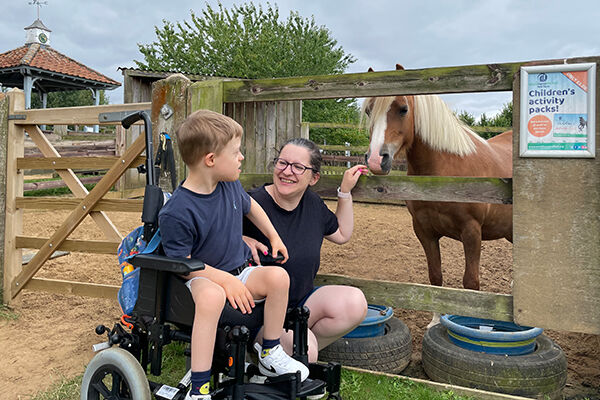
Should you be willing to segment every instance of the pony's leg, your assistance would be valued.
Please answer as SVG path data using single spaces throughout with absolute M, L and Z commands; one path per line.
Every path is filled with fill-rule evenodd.
M 425 252 L 428 265 L 428 271 L 430 283 L 437 286 L 442 286 L 443 282 L 443 279 L 441 267 L 441 257 L 439 243 L 440 236 L 432 234 L 432 232 L 423 228 L 423 227 L 417 220 L 413 218 L 413 229 Z
M 481 225 L 476 221 L 471 221 L 466 226 L 462 233 L 461 238 L 463 245 L 465 256 L 465 272 L 463 278 L 463 287 L 467 289 L 478 290 L 480 285 L 479 278 L 479 272 L 481 249 Z
M 429 278 L 431 285 L 442 286 L 443 280 L 441 265 L 441 257 L 439 243 L 440 237 L 432 234 L 431 231 L 424 229 L 422 225 L 413 217 L 413 229 L 423 248 L 427 258 Z M 427 326 L 427 330 L 433 326 L 438 324 L 440 320 L 440 313 L 434 313 L 431 321 Z

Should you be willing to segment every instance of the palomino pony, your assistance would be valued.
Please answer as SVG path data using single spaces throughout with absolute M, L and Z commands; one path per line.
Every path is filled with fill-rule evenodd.
M 505 132 L 486 141 L 462 124 L 439 97 L 431 95 L 411 96 L 381 97 L 366 99 L 362 110 L 369 116 L 370 144 L 366 159 L 369 169 L 375 174 L 389 174 L 393 159 L 405 153 L 408 175 L 494 177 L 507 178 L 512 176 L 512 131 Z M 481 241 L 505 238 L 512 242 L 512 205 L 419 201 L 406 201 L 413 220 L 413 228 L 426 254 L 430 283 L 439 286 L 443 284 L 439 239 L 445 236 L 462 242 L 465 255 L 465 272 L 463 278 L 463 288 L 478 290 Z

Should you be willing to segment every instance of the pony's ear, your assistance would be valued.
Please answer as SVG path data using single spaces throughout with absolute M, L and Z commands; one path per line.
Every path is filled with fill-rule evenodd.
M 374 72 L 374 71 L 370 66 L 367 72 Z
M 397 63 L 396 66 L 396 70 L 404 70 L 404 67 L 400 64 Z

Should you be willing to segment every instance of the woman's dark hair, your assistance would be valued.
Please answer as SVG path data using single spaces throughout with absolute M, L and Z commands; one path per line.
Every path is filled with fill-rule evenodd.
M 319 148 L 314 142 L 308 139 L 302 138 L 293 138 L 285 142 L 279 151 L 279 154 L 283 148 L 288 145 L 293 145 L 306 148 L 309 152 L 310 159 L 310 163 L 315 172 L 320 173 L 320 171 L 322 160 L 321 150 Z

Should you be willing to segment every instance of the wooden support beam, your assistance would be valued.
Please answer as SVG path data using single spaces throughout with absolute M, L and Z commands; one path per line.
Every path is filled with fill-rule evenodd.
M 362 176 L 352 192 L 354 200 L 361 201 L 378 202 L 384 204 L 403 204 L 405 200 L 468 202 L 507 204 L 512 203 L 512 180 L 495 178 L 453 177 L 401 176 Z M 336 191 L 341 181 L 341 176 L 329 175 L 322 175 L 318 183 L 310 189 L 322 197 L 329 198 L 336 198 Z M 272 181 L 272 174 L 242 174 L 239 179 L 247 190 Z
M 17 169 L 54 169 L 58 170 L 75 169 L 90 169 L 99 170 L 108 169 L 114 165 L 121 158 L 115 156 L 93 157 L 88 156 L 82 157 L 59 157 L 22 157 L 17 160 Z M 145 157 L 139 156 L 132 161 L 131 166 L 136 167 L 145 163 Z
M 513 299 L 511 295 L 491 293 L 471 290 L 450 288 L 410 283 L 366 279 L 330 274 L 318 274 L 315 280 L 315 285 L 346 285 L 360 288 L 366 296 L 368 302 L 374 304 L 382 304 L 397 308 L 444 313 L 513 322 Z
M 71 210 L 78 206 L 82 199 L 73 198 L 57 197 L 43 196 L 45 197 L 20 197 L 16 198 L 16 207 L 23 209 L 63 210 Z M 92 210 L 95 211 L 133 212 L 141 212 L 143 208 L 143 199 L 108 199 L 104 198 L 97 203 Z
M 114 255 L 117 254 L 117 249 L 121 242 L 114 242 L 90 240 L 64 240 L 62 244 L 55 249 L 55 251 L 59 250 L 75 252 L 79 252 L 103 254 L 110 254 Z M 15 242 L 17 248 L 40 249 L 50 239 L 48 238 L 23 236 L 17 236 Z
M 15 115 L 24 116 L 24 119 L 14 120 L 15 124 L 24 125 L 116 125 L 120 123 L 112 121 L 104 121 L 99 118 L 100 114 L 117 113 L 123 113 L 123 117 L 128 113 L 143 110 L 148 110 L 152 107 L 149 101 L 144 103 L 115 104 L 107 105 L 91 106 L 56 108 L 20 110 L 17 112 L 11 112 L 11 115 Z
M 27 125 L 23 127 L 32 140 L 38 147 L 42 154 L 46 157 L 61 158 L 60 154 L 52 145 L 37 125 Z M 108 240 L 115 241 L 122 241 L 123 237 L 118 230 L 106 215 L 103 212 L 93 211 L 89 214 Z M 88 191 L 83 184 L 71 169 L 57 169 L 58 174 L 69 188 L 75 197 L 84 197 L 88 195 Z
M 81 296 L 114 300 L 117 298 L 117 294 L 120 287 L 115 285 L 99 284 L 88 283 L 42 278 L 32 278 L 26 286 L 26 289 L 31 290 L 43 291 L 58 294 L 76 295 Z
M 3 301 L 7 304 L 16 294 L 12 289 L 12 282 L 21 270 L 22 260 L 22 250 L 15 247 L 15 236 L 22 234 L 23 212 L 16 207 L 16 198 L 23 196 L 23 172 L 17 168 L 17 158 L 24 156 L 24 131 L 22 127 L 16 124 L 14 120 L 8 120 L 8 129 L 2 143 L 6 145 L 4 154 L 6 170 L 5 212 L 4 217 L 5 224 L 4 241 L 4 264 Z M 9 102 L 9 115 L 25 110 L 25 98 L 23 90 L 13 89 L 7 93 Z
M 94 188 L 87 197 L 83 199 L 78 206 L 69 216 L 29 263 L 12 282 L 11 286 L 12 296 L 16 296 L 23 287 L 33 276 L 49 258 L 52 253 L 57 247 L 61 245 L 68 236 L 79 224 L 97 203 L 115 183 L 123 173 L 145 149 L 145 140 L 144 136 L 140 136 L 126 152 L 119 162 L 114 165 Z

